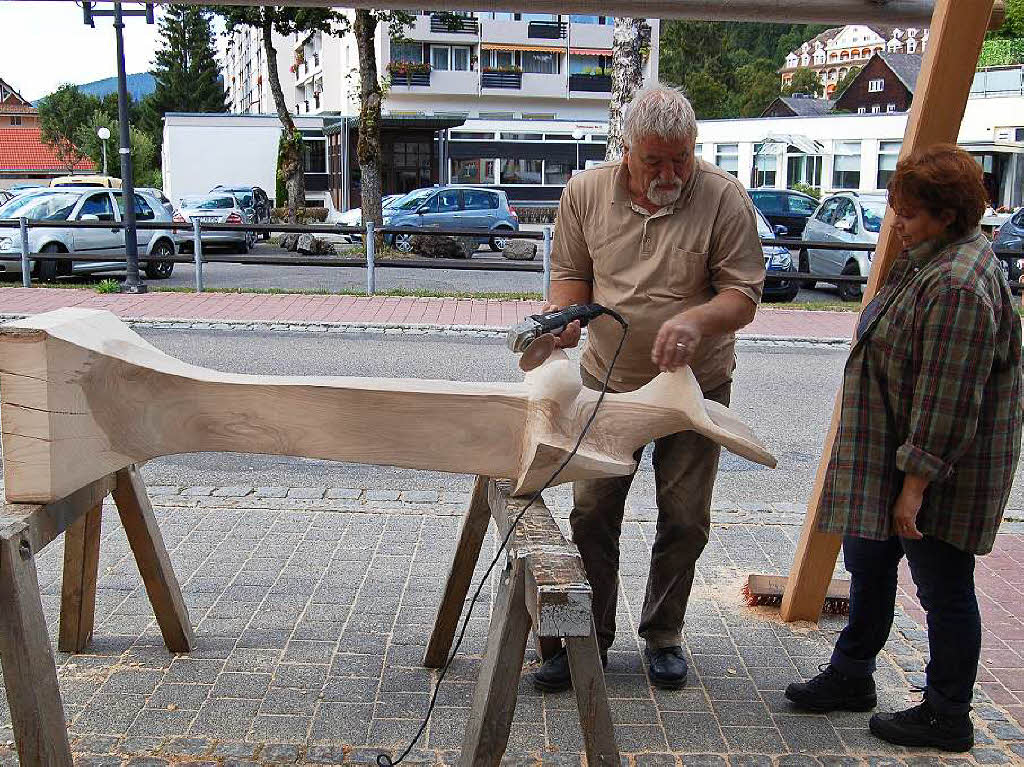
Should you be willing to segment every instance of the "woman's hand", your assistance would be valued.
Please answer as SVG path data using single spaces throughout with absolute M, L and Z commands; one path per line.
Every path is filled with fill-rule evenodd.
M 923 502 L 924 489 L 928 481 L 908 474 L 904 479 L 903 487 L 892 509 L 892 533 L 903 538 L 918 540 L 923 538 L 923 534 L 919 531 L 916 525 L 916 520 Z

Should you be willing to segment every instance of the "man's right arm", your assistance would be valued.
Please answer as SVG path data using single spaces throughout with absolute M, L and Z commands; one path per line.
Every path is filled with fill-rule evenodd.
M 563 191 L 560 201 L 551 259 L 552 275 L 549 287 L 549 298 L 542 311 L 554 311 L 575 304 L 586 304 L 592 301 L 592 261 L 584 233 L 581 208 L 578 198 L 578 183 L 569 182 Z M 580 337 L 580 327 L 578 322 L 573 322 L 556 340 L 559 346 L 565 348 L 576 346 Z
M 555 311 L 571 305 L 591 303 L 592 289 L 590 282 L 579 280 L 553 280 L 550 284 L 548 301 L 543 308 L 543 312 Z M 581 324 L 577 321 L 572 323 L 560 334 L 556 338 L 556 348 L 571 348 L 577 345 L 581 336 Z

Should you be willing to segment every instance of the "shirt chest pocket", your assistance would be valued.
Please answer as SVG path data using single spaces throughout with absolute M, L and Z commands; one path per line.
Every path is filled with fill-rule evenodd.
M 706 251 L 688 250 L 680 248 L 673 248 L 670 257 L 668 272 L 668 288 L 673 295 L 680 296 L 687 296 L 702 292 L 706 289 L 709 283 L 709 275 Z

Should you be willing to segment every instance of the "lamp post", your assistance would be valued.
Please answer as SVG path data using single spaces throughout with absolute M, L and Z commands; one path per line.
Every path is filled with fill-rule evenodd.
M 103 174 L 105 177 L 108 173 L 107 156 L 107 146 L 106 142 L 110 137 L 110 130 L 104 126 L 99 128 L 97 131 L 97 135 L 102 143 L 102 160 Z
M 574 173 L 580 171 L 580 141 L 588 136 L 588 134 L 580 128 L 575 128 L 571 134 L 576 143 L 576 163 Z
M 112 16 L 114 20 L 117 62 L 118 92 L 119 151 L 122 185 L 123 217 L 126 253 L 126 278 L 120 290 L 126 293 L 146 293 L 146 287 L 141 280 L 139 270 L 134 187 L 128 116 L 128 96 L 126 79 L 123 32 L 125 16 L 145 16 L 147 23 L 154 23 L 153 3 L 146 3 L 144 10 L 122 10 L 121 0 L 113 0 L 113 10 L 102 11 L 95 8 L 96 3 L 87 1 L 82 3 L 85 24 L 94 27 L 94 16 Z

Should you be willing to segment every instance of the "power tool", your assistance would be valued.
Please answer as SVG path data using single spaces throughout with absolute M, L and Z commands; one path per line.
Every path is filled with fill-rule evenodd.
M 530 315 L 517 325 L 511 328 L 507 336 L 507 344 L 510 350 L 521 355 L 519 366 L 522 370 L 527 371 L 534 369 L 547 359 L 556 347 L 555 337 L 564 331 L 568 325 L 575 321 L 579 322 L 581 327 L 585 327 L 590 321 L 602 315 L 607 314 L 618 317 L 614 312 L 599 304 L 592 303 L 580 305 L 572 305 L 564 309 L 541 314 Z

